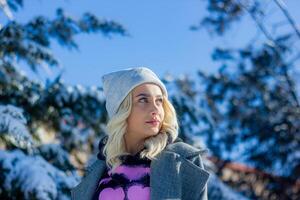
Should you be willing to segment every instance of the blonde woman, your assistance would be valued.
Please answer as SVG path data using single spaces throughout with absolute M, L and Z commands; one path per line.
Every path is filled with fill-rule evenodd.
M 103 138 L 99 144 L 100 151 L 96 162 L 91 166 L 89 171 L 82 180 L 80 184 L 74 188 L 71 192 L 73 200 L 148 200 L 176 199 L 189 200 L 200 200 L 207 199 L 207 182 L 210 174 L 204 169 L 200 153 L 201 151 L 181 141 L 178 137 L 178 125 L 176 111 L 168 99 L 168 93 L 165 86 L 155 73 L 148 68 L 144 67 L 137 67 L 116 71 L 106 74 L 102 77 L 104 94 L 106 98 L 106 107 L 109 117 L 107 128 L 108 135 Z

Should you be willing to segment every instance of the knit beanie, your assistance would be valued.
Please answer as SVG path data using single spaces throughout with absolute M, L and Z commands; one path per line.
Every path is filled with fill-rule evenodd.
M 128 68 L 121 70 L 102 75 L 102 79 L 104 96 L 106 97 L 106 109 L 110 118 L 116 113 L 118 109 L 122 102 L 129 93 L 132 90 L 139 85 L 145 83 L 153 83 L 157 85 L 161 88 L 162 92 L 167 98 L 168 94 L 165 86 L 155 73 L 148 68 L 144 67 L 138 67 L 134 68 Z

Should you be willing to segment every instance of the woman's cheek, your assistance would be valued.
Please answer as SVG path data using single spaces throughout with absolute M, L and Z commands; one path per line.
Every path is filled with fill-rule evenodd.
M 146 105 L 144 104 L 140 104 L 139 103 L 138 108 L 142 110 L 146 110 Z
M 160 112 L 162 116 L 163 118 L 164 116 L 164 108 L 162 107 L 160 108 Z

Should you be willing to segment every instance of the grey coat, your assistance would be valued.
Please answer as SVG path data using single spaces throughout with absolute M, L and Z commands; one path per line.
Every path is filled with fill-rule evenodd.
M 171 143 L 158 155 L 156 160 L 152 160 L 150 168 L 150 200 L 163 200 L 167 199 L 171 200 L 207 200 L 207 182 L 209 177 L 209 173 L 204 168 L 200 153 L 201 153 L 201 150 L 195 148 L 183 142 Z M 72 189 L 71 192 L 72 200 L 91 200 L 94 194 L 97 185 L 106 167 L 105 161 L 97 160 L 91 167 L 78 186 Z

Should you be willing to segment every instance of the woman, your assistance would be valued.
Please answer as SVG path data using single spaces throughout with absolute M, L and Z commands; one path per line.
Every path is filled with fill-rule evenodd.
M 102 78 L 104 94 L 106 98 L 106 107 L 109 117 L 107 128 L 108 135 L 103 138 L 99 144 L 100 151 L 96 162 L 92 165 L 80 184 L 71 191 L 72 199 L 77 200 L 85 199 L 88 200 L 96 199 L 105 200 L 142 200 L 147 199 L 156 200 L 167 199 L 200 200 L 207 199 L 207 182 L 210 174 L 204 169 L 200 153 L 203 152 L 183 142 L 178 137 L 178 124 L 176 115 L 176 111 L 168 99 L 168 94 L 165 86 L 153 71 L 142 66 L 137 68 L 130 68 L 105 74 Z

